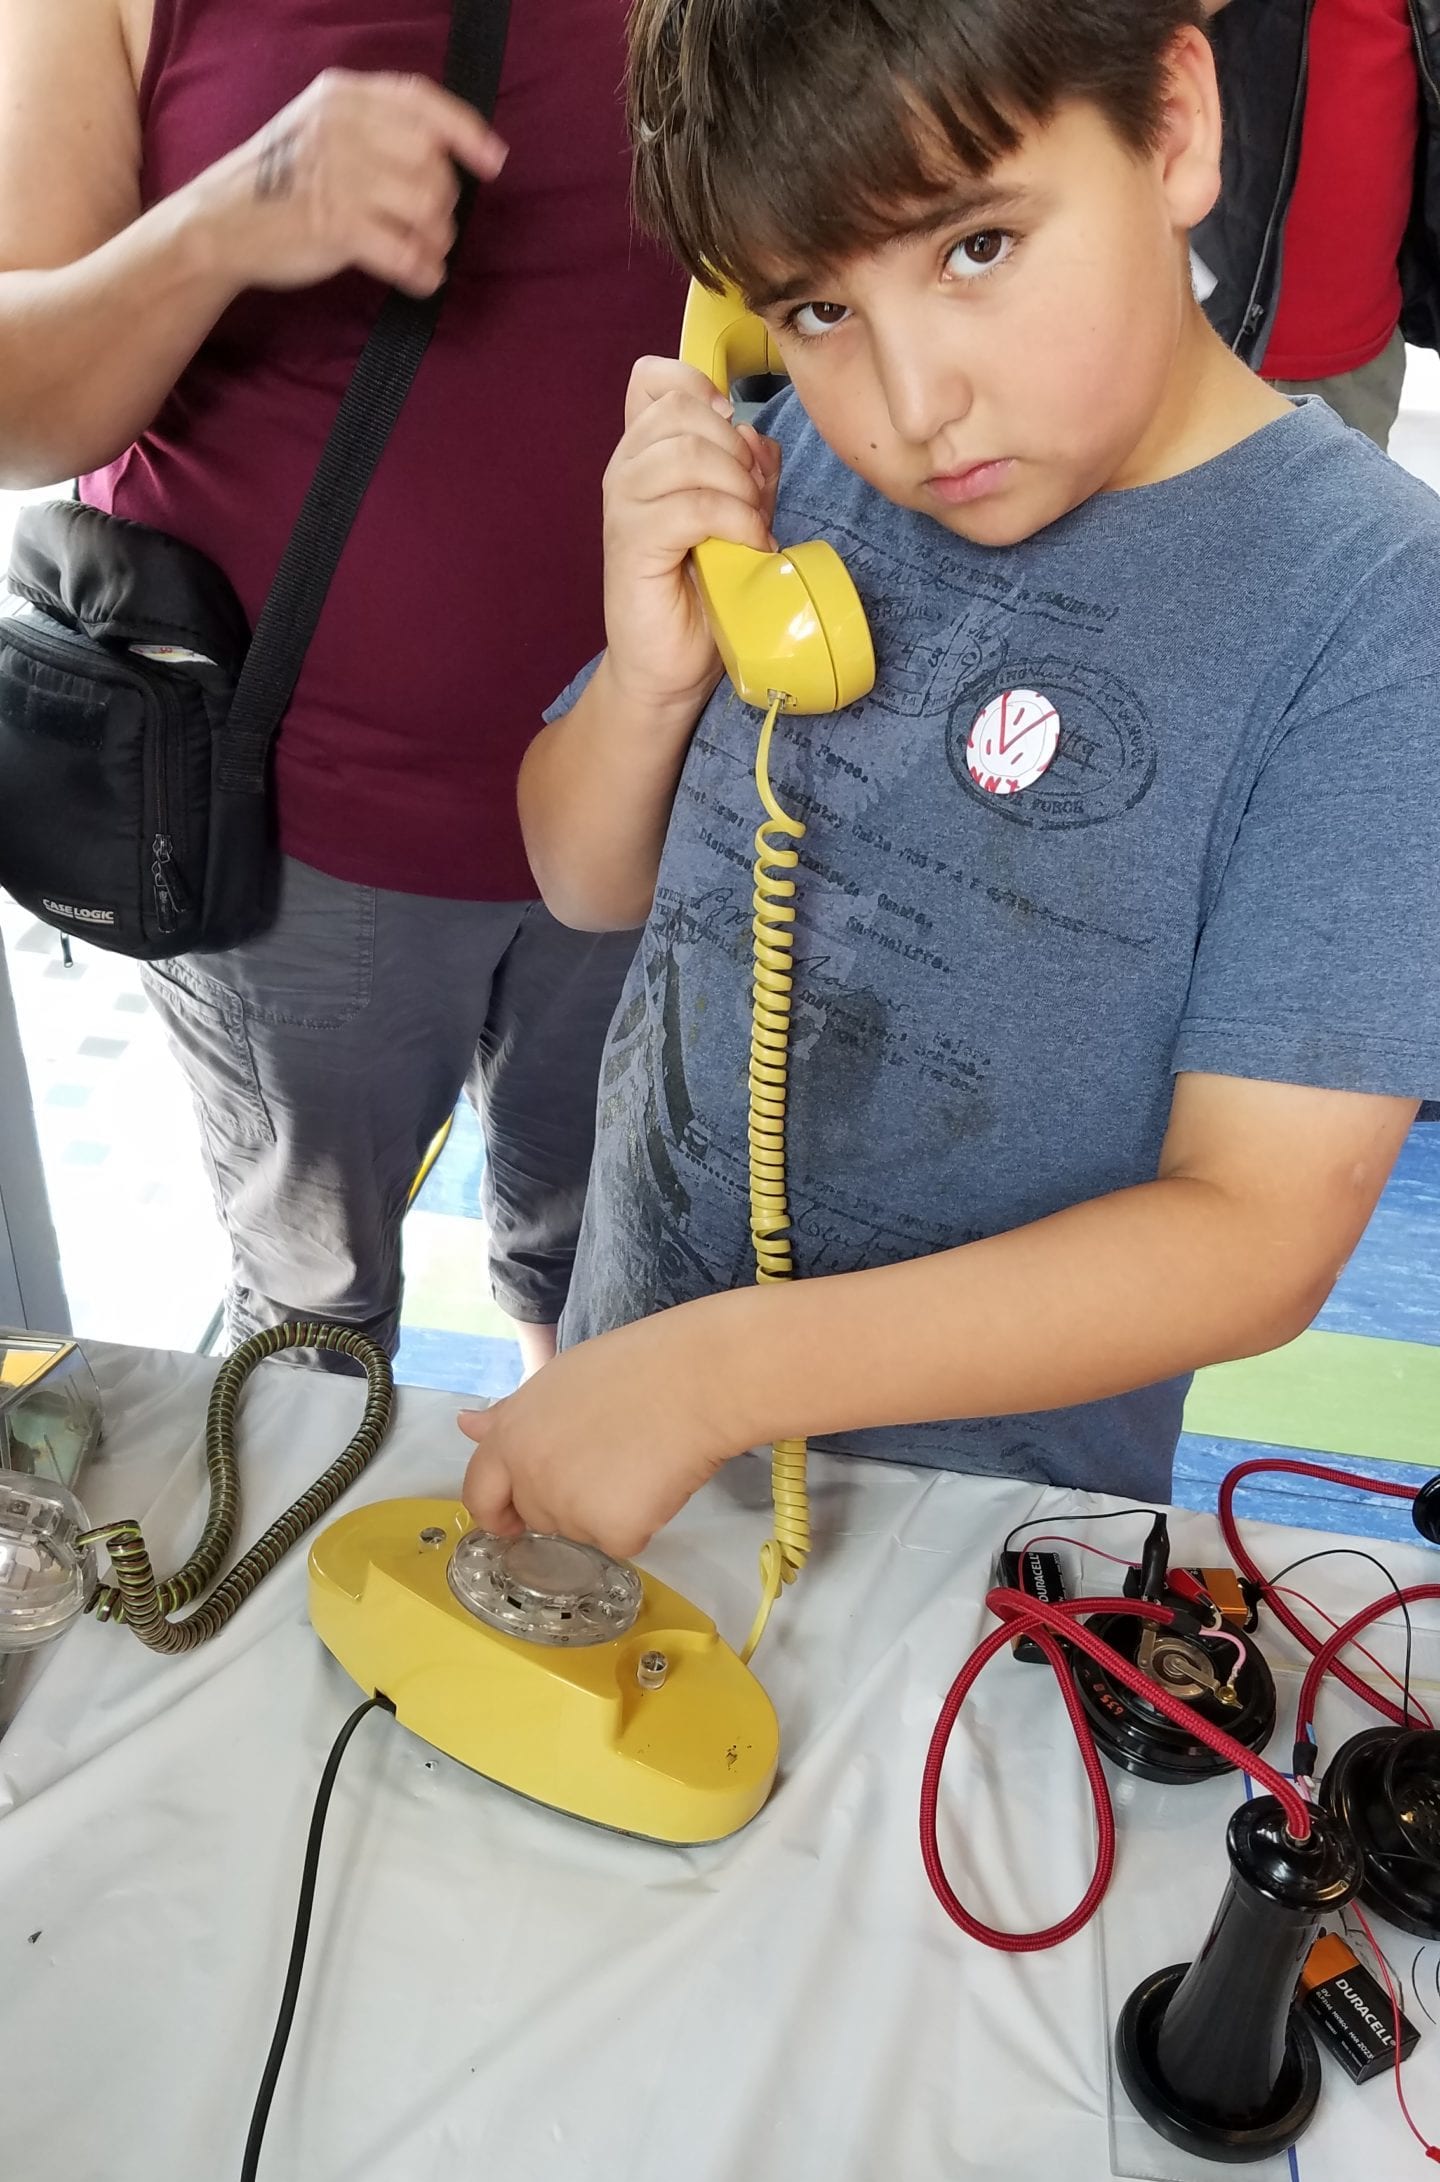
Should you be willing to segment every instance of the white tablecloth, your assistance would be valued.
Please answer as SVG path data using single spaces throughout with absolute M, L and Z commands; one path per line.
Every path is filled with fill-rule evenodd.
M 261 2164 L 264 2182 L 963 2182 L 1098 2182 L 1114 2173 L 1182 2174 L 1170 2153 L 1120 2126 L 1113 2166 L 1107 2019 L 1135 1977 L 1198 1946 L 1221 1891 L 1224 1813 L 1243 1791 L 1234 1780 L 1179 1792 L 1120 1782 L 1120 1861 L 1105 1920 L 1043 1957 L 999 1957 L 968 1942 L 938 1910 L 920 1868 L 915 1812 L 923 1756 L 943 1691 L 987 1624 L 982 1601 L 1000 1536 L 1032 1512 L 1106 1503 L 988 1482 L 815 1460 L 813 1562 L 780 1603 L 756 1663 L 782 1721 L 782 1775 L 767 1810 L 738 1838 L 703 1850 L 669 1850 L 591 1829 L 512 1798 L 373 1714 L 350 1745 L 331 1808 L 303 1992 Z M 177 1660 L 151 1656 L 124 1629 L 85 1621 L 40 1660 L 0 1751 L 0 2161 L 3 2182 L 219 2182 L 236 2174 L 286 1963 L 306 1828 L 324 1756 L 358 1694 L 309 1629 L 301 1548 L 211 1644 Z M 956 1738 L 945 1795 L 947 1857 L 962 1895 L 999 1922 L 1048 1923 L 1084 1890 L 1093 1846 L 1083 1781 L 1049 1672 L 1004 1658 L 988 1672 Z M 188 1551 L 203 1515 L 202 1427 L 211 1363 L 92 1346 L 109 1432 L 82 1489 L 94 1520 L 136 1513 L 165 1570 Z M 254 1379 L 240 1408 L 245 1544 L 332 1458 L 359 1417 L 359 1386 L 272 1361 Z M 731 1467 L 655 1544 L 645 1561 L 740 1637 L 752 1611 L 768 1481 L 761 1461 Z M 1371 2173 L 1399 2178 L 1420 2155 L 1399 2132 L 1389 2085 L 1350 2092 L 1327 2063 L 1326 2104 L 1295 2169 L 1308 2182 L 1353 2177 L 1357 2127 Z M 387 1446 L 348 1501 L 455 1489 L 464 1455 L 451 1396 L 403 1389 Z M 1440 2119 L 1440 2031 L 1413 2065 L 1413 2101 Z M 1185 1559 L 1216 1558 L 1213 1523 L 1180 1515 L 1173 1528 Z M 1337 1613 L 1371 1594 L 1364 1570 L 1315 1587 Z M 1435 1569 L 1421 1549 L 1384 1551 L 1402 1578 Z M 1308 1541 L 1256 1530 L 1272 1568 Z

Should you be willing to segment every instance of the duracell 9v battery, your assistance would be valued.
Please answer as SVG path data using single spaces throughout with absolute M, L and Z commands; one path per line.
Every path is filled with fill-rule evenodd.
M 1362 1965 L 1344 1938 L 1323 1931 L 1312 1947 L 1301 1976 L 1300 1991 L 1305 2011 L 1333 2054 L 1354 2082 L 1364 2083 L 1395 2066 L 1395 2010 L 1381 1982 Z M 1402 2013 L 1400 2017 L 1400 2057 L 1407 2060 L 1419 2041 L 1419 2032 Z
M 1041 1603 L 1052 1604 L 1062 1602 L 1067 1596 L 1059 1558 L 1053 1553 L 1027 1548 L 1021 1551 L 1002 1550 L 996 1562 L 996 1581 L 1000 1585 L 1021 1590 Z M 1021 1634 L 1012 1639 L 1011 1649 L 1017 1660 L 1045 1663 L 1045 1654 L 1029 1634 Z

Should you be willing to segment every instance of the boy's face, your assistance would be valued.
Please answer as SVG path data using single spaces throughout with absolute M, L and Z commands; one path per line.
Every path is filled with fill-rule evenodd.
M 1135 154 L 1090 104 L 1073 103 L 1028 131 L 1019 149 L 982 179 L 958 175 L 952 216 L 883 246 L 760 302 L 806 410 L 833 451 L 886 497 L 977 543 L 1006 547 L 1028 537 L 1096 493 L 1167 473 L 1167 454 L 1184 430 L 1198 317 L 1189 290 L 1186 232 L 1208 209 L 1219 183 L 1214 130 L 1196 143 L 1186 109 L 1167 116 L 1167 138 L 1153 154 Z

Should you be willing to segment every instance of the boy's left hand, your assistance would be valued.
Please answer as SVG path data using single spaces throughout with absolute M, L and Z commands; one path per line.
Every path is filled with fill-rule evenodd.
M 461 1495 L 480 1528 L 510 1536 L 528 1528 L 591 1543 L 620 1559 L 632 1559 L 724 1462 L 745 1447 L 726 1420 L 726 1404 L 712 1384 L 720 1378 L 705 1355 L 703 1306 L 687 1305 L 599 1337 L 560 1354 L 510 1397 L 483 1411 L 460 1413 L 460 1427 L 476 1444 Z

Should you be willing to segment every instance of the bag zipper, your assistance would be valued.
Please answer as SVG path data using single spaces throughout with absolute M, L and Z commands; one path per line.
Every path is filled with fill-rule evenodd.
M 170 936 L 180 928 L 180 920 L 189 906 L 189 897 L 174 863 L 173 844 L 168 834 L 162 831 L 155 834 L 152 846 L 151 878 L 155 897 L 158 924 L 162 934 Z
M 180 929 L 181 919 L 190 909 L 190 899 L 176 862 L 171 831 L 170 775 L 174 753 L 175 736 L 169 731 L 177 709 L 173 693 L 161 680 L 156 686 L 161 698 L 162 731 L 154 738 L 152 748 L 152 792 L 156 830 L 152 843 L 151 877 L 160 931 L 168 937 Z
M 160 724 L 147 756 L 155 829 L 150 845 L 150 877 L 158 931 L 167 938 L 177 931 L 193 905 L 177 864 L 171 824 L 170 772 L 176 743 L 172 728 L 178 710 L 174 693 L 160 676 L 153 681 L 109 654 L 78 639 L 71 642 L 19 617 L 7 617 L 0 625 L 0 636 L 12 641 L 19 650 L 73 674 L 77 672 L 77 652 L 84 658 L 84 672 L 137 689 L 144 697 L 159 696 Z

